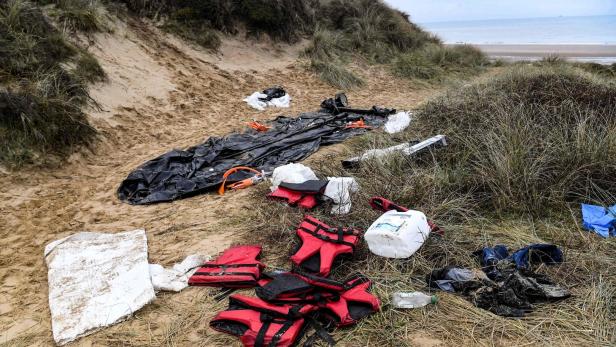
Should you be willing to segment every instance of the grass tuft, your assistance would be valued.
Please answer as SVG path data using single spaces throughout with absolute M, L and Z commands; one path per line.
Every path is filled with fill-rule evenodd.
M 445 46 L 433 44 L 429 44 L 420 49 L 410 53 L 400 55 L 393 65 L 393 69 L 396 74 L 402 77 L 413 79 L 428 80 L 440 80 L 445 78 L 458 77 L 467 77 L 474 73 L 476 73 L 488 65 L 488 61 L 484 54 L 475 47 L 468 45 Z
M 77 31 L 89 33 L 104 31 L 108 31 L 104 14 L 104 9 L 102 4 L 97 0 L 56 0 L 56 14 L 60 23 L 68 30 L 73 32 Z
M 446 158 L 448 166 L 459 171 L 463 176 L 465 191 L 472 194 L 476 201 L 490 209 L 528 211 L 541 215 L 554 206 L 561 208 L 564 202 L 597 199 L 596 190 L 616 197 L 616 163 L 612 158 L 616 158 L 616 85 L 597 78 L 566 65 L 551 66 L 517 66 L 492 79 L 452 91 L 441 97 L 426 104 L 417 115 L 418 122 L 430 133 L 441 133 L 450 136 L 452 144 Z
M 0 162 L 12 167 L 18 167 L 25 164 L 51 163 L 66 157 L 81 146 L 91 143 L 94 139 L 96 132 L 89 124 L 81 108 L 92 101 L 88 93 L 86 82 L 104 78 L 104 73 L 94 58 L 84 51 L 80 53 L 79 49 L 67 42 L 64 38 L 47 19 L 38 7 L 30 2 L 21 0 L 11 0 L 0 4 L 0 57 L 3 63 L 0 67 Z

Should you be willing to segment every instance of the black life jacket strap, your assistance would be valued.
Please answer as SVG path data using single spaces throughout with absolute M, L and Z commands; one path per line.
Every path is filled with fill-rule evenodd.
M 256 280 L 258 279 L 254 273 L 246 272 L 232 272 L 226 270 L 230 268 L 255 267 L 259 268 L 259 264 L 253 264 L 255 263 L 251 264 L 205 264 L 200 267 L 207 268 L 218 268 L 222 269 L 218 272 L 207 272 L 197 271 L 192 275 L 203 276 L 217 276 L 232 275 L 245 276 L 249 276 Z
M 322 223 L 318 223 L 310 219 L 306 218 L 302 221 L 313 226 L 314 226 L 318 229 L 314 231 L 322 230 L 329 233 L 334 233 L 338 234 L 342 230 L 343 234 L 346 235 L 358 235 L 358 234 L 354 229 L 350 228 L 324 228 Z
M 196 272 L 192 275 L 201 276 L 219 276 L 232 275 L 245 276 L 249 276 L 256 280 L 258 276 L 255 276 L 255 274 L 247 272 L 227 272 L 223 270 L 224 271 L 218 272 Z
M 317 229 L 314 231 L 308 229 L 300 225 L 300 229 L 323 241 L 340 244 L 346 245 L 352 247 L 354 250 L 355 244 L 343 240 L 343 235 L 357 235 L 353 232 L 346 232 L 343 228 L 335 229 L 326 229 L 319 225 L 316 225 Z M 338 235 L 338 238 L 336 239 L 318 233 L 319 230 L 329 233 Z
M 231 268 L 250 267 L 257 267 L 260 265 L 256 263 L 252 263 L 250 264 L 204 264 L 198 267 L 209 268 L 216 268 L 220 267 L 224 269 L 225 268 Z
M 262 325 L 258 332 L 256 337 L 254 347 L 265 347 L 265 338 L 268 331 L 272 323 L 282 324 L 281 328 L 273 335 L 270 342 L 267 346 L 270 347 L 276 347 L 277 343 L 290 327 L 293 325 L 294 321 L 289 319 L 282 321 L 262 312 L 261 317 Z
M 315 332 L 314 334 L 307 338 L 303 346 L 306 347 L 313 347 L 316 342 L 316 339 L 319 338 L 326 342 L 328 346 L 335 346 L 336 342 L 333 338 L 329 333 L 325 327 L 312 317 L 307 317 L 306 320 L 310 326 L 314 328 Z

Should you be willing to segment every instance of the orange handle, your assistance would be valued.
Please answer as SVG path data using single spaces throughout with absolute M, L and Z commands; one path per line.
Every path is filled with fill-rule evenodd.
M 223 174 L 223 181 L 218 191 L 219 195 L 224 195 L 226 182 L 229 175 L 230 175 L 238 171 L 242 171 L 242 170 L 246 171 L 250 171 L 255 173 L 258 175 L 262 173 L 257 170 L 249 167 L 242 166 L 238 166 L 231 169 L 227 171 Z

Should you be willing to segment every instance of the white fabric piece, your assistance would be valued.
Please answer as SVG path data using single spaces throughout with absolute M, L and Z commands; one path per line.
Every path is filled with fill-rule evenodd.
M 111 325 L 125 319 L 155 298 L 155 294 L 150 277 L 147 255 L 147 241 L 145 229 L 113 234 L 83 232 L 55 241 L 47 245 L 44 252 L 45 260 L 48 266 L 49 304 L 51 313 L 53 337 L 57 345 L 63 345 L 81 336 L 87 335 L 103 327 Z
M 209 256 L 198 255 L 194 254 L 187 257 L 180 263 L 176 264 L 170 269 L 166 269 L 162 266 L 158 264 L 150 264 L 150 274 L 153 287 L 157 291 L 168 291 L 179 292 L 187 287 L 189 277 L 196 271 L 198 267 L 210 260 Z
M 272 182 L 271 191 L 275 191 L 281 182 L 290 183 L 301 183 L 305 182 L 309 180 L 318 180 L 318 178 L 314 172 L 308 167 L 301 164 L 292 163 L 278 167 L 273 171 L 271 179 Z
M 351 194 L 356 192 L 359 190 L 359 186 L 356 180 L 352 177 L 328 177 L 329 182 L 323 195 L 333 200 L 334 204 L 331 211 L 332 214 L 349 214 L 351 207 Z
M 260 92 L 255 92 L 243 100 L 251 107 L 260 111 L 264 111 L 267 106 L 271 107 L 286 108 L 290 107 L 291 98 L 289 94 L 287 93 L 283 96 L 279 98 L 274 98 L 267 102 L 259 100 L 261 98 L 265 98 L 268 96 Z
M 411 113 L 402 111 L 388 117 L 388 120 L 384 127 L 384 129 L 387 133 L 392 134 L 397 133 L 402 131 L 408 127 L 411 121 Z

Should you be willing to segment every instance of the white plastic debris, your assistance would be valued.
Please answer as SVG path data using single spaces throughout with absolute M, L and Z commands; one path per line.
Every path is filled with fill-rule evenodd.
M 392 297 L 392 303 L 395 308 L 411 309 L 423 307 L 428 305 L 437 303 L 438 299 L 435 295 L 431 296 L 420 292 L 395 292 Z
M 113 324 L 125 319 L 155 298 L 155 293 L 151 281 L 147 253 L 147 243 L 146 234 L 143 229 L 114 234 L 83 232 L 52 242 L 46 246 L 44 254 L 48 269 L 49 297 L 53 336 L 56 343 L 62 345 L 102 328 Z
M 392 134 L 397 133 L 402 131 L 408 127 L 411 121 L 411 114 L 408 112 L 402 111 L 388 117 L 388 120 L 384 127 L 384 129 L 387 133 Z
M 351 207 L 351 194 L 356 192 L 359 190 L 359 186 L 356 180 L 352 177 L 328 177 L 329 182 L 325 190 L 324 195 L 332 200 L 334 204 L 331 211 L 332 214 L 349 214 Z
M 382 215 L 369 227 L 364 236 L 371 252 L 377 255 L 390 258 L 407 258 L 413 255 L 424 243 L 427 239 L 431 230 L 426 217 L 422 212 L 411 210 L 404 212 L 400 212 L 393 210 L 387 212 Z
M 188 286 L 188 278 L 196 271 L 198 267 L 210 260 L 210 256 L 198 255 L 194 254 L 187 257 L 180 263 L 176 264 L 170 269 L 166 269 L 162 266 L 158 264 L 150 264 L 150 277 L 155 291 L 168 291 L 179 292 Z
M 435 136 L 416 144 L 406 143 L 382 149 L 372 149 L 365 152 L 360 156 L 351 158 L 343 161 L 343 167 L 353 167 L 357 165 L 362 161 L 370 159 L 383 157 L 391 153 L 398 152 L 404 155 L 412 155 L 427 148 L 434 146 L 447 146 L 446 135 L 437 135 Z
M 251 107 L 260 111 L 264 111 L 266 107 L 271 107 L 286 108 L 290 107 L 291 98 L 288 93 L 283 96 L 279 98 L 274 98 L 269 101 L 262 101 L 258 99 L 267 98 L 267 95 L 260 92 L 255 92 L 243 100 Z
M 309 180 L 316 180 L 318 179 L 315 173 L 308 167 L 301 164 L 293 163 L 278 167 L 273 171 L 271 179 L 272 182 L 271 191 L 275 191 L 278 187 L 279 184 L 283 182 L 288 183 L 301 183 L 305 182 Z

